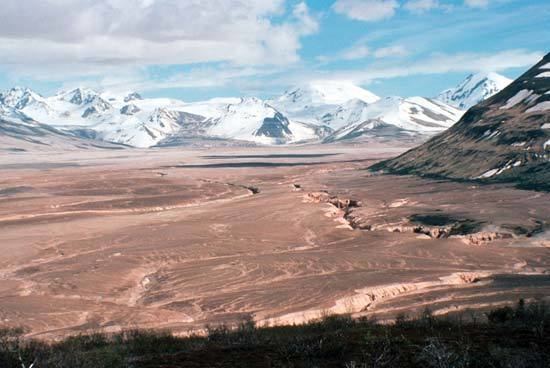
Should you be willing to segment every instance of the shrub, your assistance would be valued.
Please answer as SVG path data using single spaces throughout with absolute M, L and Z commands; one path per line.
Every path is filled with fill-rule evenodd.
M 250 317 L 232 328 L 223 325 L 208 329 L 207 336 L 176 337 L 166 331 L 130 330 L 113 335 L 96 333 L 70 337 L 60 342 L 50 344 L 22 337 L 24 332 L 20 329 L 0 329 L 0 368 L 27 368 L 36 361 L 34 368 L 172 367 L 334 367 L 366 368 L 403 367 L 467 368 L 465 367 L 550 367 L 550 335 L 549 331 L 550 309 L 543 303 L 528 304 L 521 300 L 515 307 L 498 308 L 488 313 L 488 322 L 473 323 L 458 318 L 436 317 L 428 309 L 416 319 L 397 318 L 394 324 L 381 324 L 369 319 L 352 319 L 348 316 L 332 316 L 300 326 L 257 327 Z

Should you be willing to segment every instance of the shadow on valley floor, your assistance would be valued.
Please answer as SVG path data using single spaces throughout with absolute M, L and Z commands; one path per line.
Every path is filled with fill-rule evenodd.
M 215 155 L 201 156 L 201 158 L 208 159 L 242 159 L 265 158 L 315 158 L 328 157 L 333 156 L 340 155 L 340 153 L 329 153 L 325 154 L 276 154 L 254 155 Z
M 332 164 L 356 163 L 370 161 L 376 161 L 376 159 L 368 159 L 364 160 L 347 160 L 343 161 L 321 162 L 273 162 L 261 161 L 239 162 L 230 162 L 206 164 L 186 164 L 170 166 L 164 166 L 161 168 L 188 168 L 186 169 L 195 168 L 253 168 L 276 167 L 287 167 L 310 166 L 315 166 Z
M 75 163 L 61 163 L 38 162 L 34 163 L 0 164 L 0 170 L 22 170 L 31 169 L 44 170 L 61 168 L 76 167 L 81 167 L 82 165 Z
M 16 186 L 18 187 L 14 187 L 0 188 L 0 197 L 6 196 L 10 196 L 15 195 L 21 193 L 29 192 L 33 190 L 33 188 L 28 186 Z
M 516 307 L 503 307 L 481 315 L 472 313 L 443 317 L 434 317 L 428 309 L 414 320 L 401 315 L 393 324 L 381 324 L 373 320 L 331 316 L 305 325 L 273 327 L 257 327 L 251 318 L 232 328 L 224 326 L 208 328 L 206 336 L 175 337 L 168 332 L 161 332 L 132 330 L 114 334 L 97 334 L 75 336 L 50 344 L 41 341 L 22 339 L 22 329 L 0 329 L 0 366 L 6 368 L 51 367 L 92 368 L 111 367 L 324 367 L 355 368 L 378 367 L 423 367 L 446 368 L 491 367 L 538 368 L 549 367 L 550 360 L 550 308 L 542 303 L 527 305 L 521 299 Z

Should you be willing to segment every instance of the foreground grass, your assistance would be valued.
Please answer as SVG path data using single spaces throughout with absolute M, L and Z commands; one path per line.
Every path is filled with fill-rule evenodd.
M 384 325 L 365 319 L 355 320 L 345 317 L 330 317 L 307 325 L 263 328 L 256 327 L 252 321 L 246 321 L 233 330 L 224 327 L 210 328 L 207 336 L 178 338 L 167 333 L 135 330 L 112 335 L 98 334 L 75 336 L 54 344 L 21 339 L 21 330 L 0 330 L 0 368 L 91 367 L 328 367 L 356 368 L 379 367 L 432 367 L 437 368 L 496 367 L 525 368 L 550 367 L 550 308 L 543 304 L 525 305 L 521 300 L 515 308 L 507 307 L 494 310 L 486 315 L 483 322 L 470 319 L 466 322 L 460 317 L 435 318 L 427 311 L 416 319 L 398 318 L 394 324 Z

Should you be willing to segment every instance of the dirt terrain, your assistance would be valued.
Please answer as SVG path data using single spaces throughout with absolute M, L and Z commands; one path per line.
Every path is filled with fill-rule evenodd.
M 279 148 L 216 148 L 188 151 L 173 149 L 30 154 L 13 152 L 0 157 L 0 326 L 25 326 L 29 335 L 48 339 L 89 331 L 116 331 L 126 328 L 168 328 L 182 334 L 203 329 L 206 324 L 233 323 L 251 315 L 258 323 L 275 324 L 297 323 L 335 312 L 391 318 L 400 313 L 417 314 L 428 306 L 435 314 L 452 313 L 516 302 L 519 298 L 542 299 L 550 297 L 549 193 L 520 190 L 503 184 L 483 186 L 407 176 L 376 175 L 365 169 L 378 160 L 394 156 L 403 150 L 374 145 L 366 147 L 338 146 Z

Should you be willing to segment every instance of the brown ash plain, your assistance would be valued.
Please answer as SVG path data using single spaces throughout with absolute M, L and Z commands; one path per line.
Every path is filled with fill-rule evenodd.
M 27 335 L 48 340 L 93 331 L 114 332 L 130 328 L 168 329 L 181 335 L 203 331 L 206 325 L 233 324 L 251 316 L 260 325 L 303 323 L 329 314 L 348 314 L 389 320 L 402 313 L 414 315 L 429 307 L 435 315 L 480 311 L 515 303 L 522 297 L 528 301 L 550 299 L 550 272 L 549 193 L 517 189 L 507 184 L 485 184 L 376 174 L 366 170 L 370 165 L 405 151 L 376 143 L 367 145 L 334 145 L 261 148 L 220 147 L 187 149 L 25 152 L 4 153 L 0 162 L 0 321 L 1 327 L 24 327 Z

